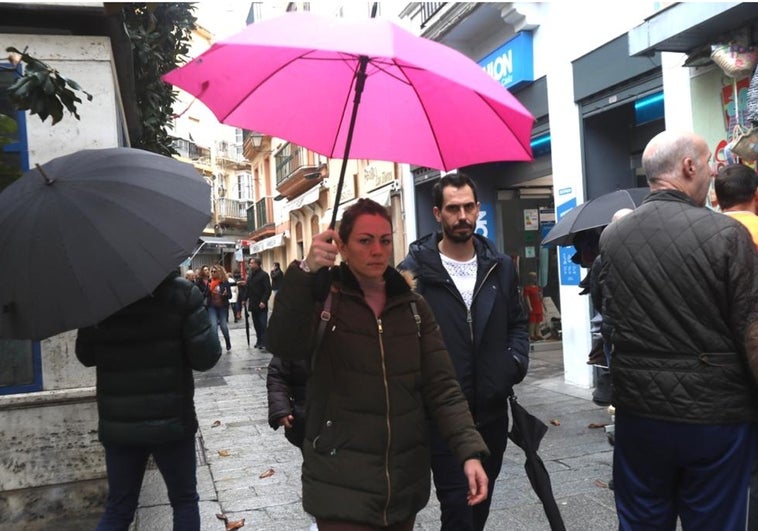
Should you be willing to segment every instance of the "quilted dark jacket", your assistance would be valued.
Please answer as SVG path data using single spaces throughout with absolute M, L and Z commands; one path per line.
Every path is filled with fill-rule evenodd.
M 612 361 L 613 403 L 618 410 L 650 418 L 696 423 L 732 423 L 756 419 L 756 377 L 750 366 L 758 356 L 755 342 L 758 337 L 758 263 L 754 244 L 743 226 L 727 216 L 695 205 L 684 193 L 666 190 L 652 193 L 635 211 L 607 227 L 602 234 L 600 279 L 603 290 L 603 316 L 610 328 L 614 351 Z
M 99 417 L 99 438 L 104 443 L 145 446 L 174 442 L 194 435 L 198 427 L 193 401 L 194 389 L 193 370 L 205 371 L 213 367 L 222 353 L 217 333 L 212 330 L 199 288 L 176 274 L 161 282 L 152 294 L 120 310 L 97 325 L 79 330 L 76 342 L 76 356 L 86 366 L 97 366 L 97 398 Z
M 344 264 L 332 269 L 331 319 L 321 342 L 314 369 L 307 382 L 305 442 L 303 446 L 303 506 L 309 513 L 322 518 L 385 526 L 408 519 L 427 504 L 430 493 L 430 454 L 426 410 L 460 462 L 480 454 L 487 456 L 487 448 L 476 430 L 432 313 L 422 298 L 411 290 L 403 277 L 391 267 L 385 273 L 387 301 L 379 319 L 374 315 L 351 271 Z M 313 291 L 316 275 L 305 273 L 294 262 L 287 270 L 280 289 L 267 334 L 267 350 L 284 359 L 308 359 L 314 347 L 320 305 L 314 301 Z M 416 304 L 420 323 L 414 317 L 411 301 Z
M 469 313 L 459 292 L 442 264 L 437 246 L 443 235 L 439 232 L 424 237 L 411 244 L 408 255 L 398 267 L 412 273 L 416 281 L 416 288 L 429 304 L 440 327 L 459 380 L 477 425 L 484 425 L 494 420 L 499 421 L 508 414 L 507 398 L 512 392 L 513 386 L 523 380 L 528 368 L 529 358 L 528 319 L 520 301 L 517 275 L 511 259 L 496 250 L 490 241 L 478 235 L 474 235 L 478 269 L 472 306 Z

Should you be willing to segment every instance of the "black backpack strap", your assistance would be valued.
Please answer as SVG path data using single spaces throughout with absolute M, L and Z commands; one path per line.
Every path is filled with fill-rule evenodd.
M 331 306 L 333 297 L 333 293 L 330 289 L 324 302 L 324 305 L 320 314 L 320 319 L 316 334 L 316 340 L 313 352 L 311 358 L 311 373 L 315 368 L 316 364 L 317 354 L 324 336 L 327 324 L 331 319 Z

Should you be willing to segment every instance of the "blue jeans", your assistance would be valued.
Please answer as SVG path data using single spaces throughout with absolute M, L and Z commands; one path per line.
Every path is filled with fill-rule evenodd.
M 675 530 L 677 515 L 684 530 L 711 530 L 730 531 L 745 530 L 749 482 L 755 446 L 752 424 L 691 424 L 643 418 L 616 411 L 613 471 L 616 503 L 620 530 Z
M 105 511 L 95 531 L 127 531 L 136 511 L 143 478 L 148 458 L 151 454 L 166 484 L 169 498 L 173 511 L 173 531 L 200 531 L 200 520 L 196 476 L 195 437 L 173 443 L 150 446 L 135 446 L 104 444 L 109 489 Z
M 207 306 L 211 327 L 215 332 L 220 327 L 226 343 L 226 349 L 231 350 L 230 336 L 227 322 L 228 320 L 228 306 L 215 307 L 213 306 Z
M 461 465 L 449 449 L 446 442 L 441 438 L 435 427 L 432 427 L 431 446 L 431 461 L 436 494 L 440 504 L 441 531 L 480 531 L 484 529 L 489 512 L 496 479 L 499 475 L 507 443 L 508 417 L 503 417 L 477 428 L 491 454 L 482 464 L 489 481 L 487 499 L 479 504 L 470 507 L 467 502 L 468 482 Z

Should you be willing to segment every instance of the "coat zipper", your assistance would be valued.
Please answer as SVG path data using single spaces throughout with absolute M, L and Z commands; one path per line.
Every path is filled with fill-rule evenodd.
M 390 411 L 389 388 L 387 378 L 386 362 L 385 353 L 383 342 L 383 328 L 381 318 L 377 319 L 383 380 L 385 393 L 386 416 L 387 436 L 387 442 L 385 450 L 385 475 L 387 487 L 387 497 L 383 513 L 383 525 L 388 527 L 388 512 L 391 496 L 391 481 L 389 469 L 389 463 L 390 447 L 392 440 L 390 417 Z
M 463 303 L 466 308 L 466 321 L 469 329 L 469 333 L 471 348 L 473 353 L 475 339 L 474 337 L 473 318 L 470 307 L 466 307 L 465 302 L 458 291 L 450 289 L 451 293 L 456 294 L 458 299 Z M 471 407 L 472 412 L 476 418 L 477 406 L 477 395 L 478 395 L 476 386 L 477 378 L 476 356 L 472 356 L 472 380 L 474 388 L 473 390 L 472 397 L 473 402 Z M 491 266 L 482 279 L 482 281 L 479 286 L 472 295 L 472 305 L 478 294 L 488 278 L 497 265 L 497 262 Z

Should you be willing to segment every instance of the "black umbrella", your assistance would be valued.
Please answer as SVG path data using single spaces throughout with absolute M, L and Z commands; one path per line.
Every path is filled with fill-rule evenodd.
M 250 346 L 250 328 L 249 315 L 247 307 L 248 306 L 244 303 L 243 303 L 245 319 L 245 328 L 247 343 L 248 346 Z
M 608 225 L 616 211 L 626 208 L 633 209 L 640 205 L 650 192 L 650 188 L 642 187 L 615 191 L 605 194 L 575 207 L 564 215 L 552 228 L 541 242 L 542 246 L 555 245 L 567 246 L 572 244 L 575 235 L 579 232 Z
M 542 460 L 537 453 L 540 443 L 548 428 L 543 422 L 526 411 L 517 401 L 516 397 L 512 395 L 509 399 L 512 415 L 512 426 L 508 436 L 514 443 L 524 450 L 526 456 L 525 469 L 532 487 L 542 503 L 552 531 L 565 531 L 563 520 L 553 494 L 549 475 Z
M 0 337 L 39 340 L 64 331 L 93 325 L 125 306 L 147 295 L 193 251 L 199 235 L 210 219 L 210 187 L 193 166 L 162 155 L 132 148 L 111 148 L 78 151 L 52 160 L 27 172 L 0 194 L 0 247 L 3 253 L 3 271 L 13 277 L 0 283 Z

